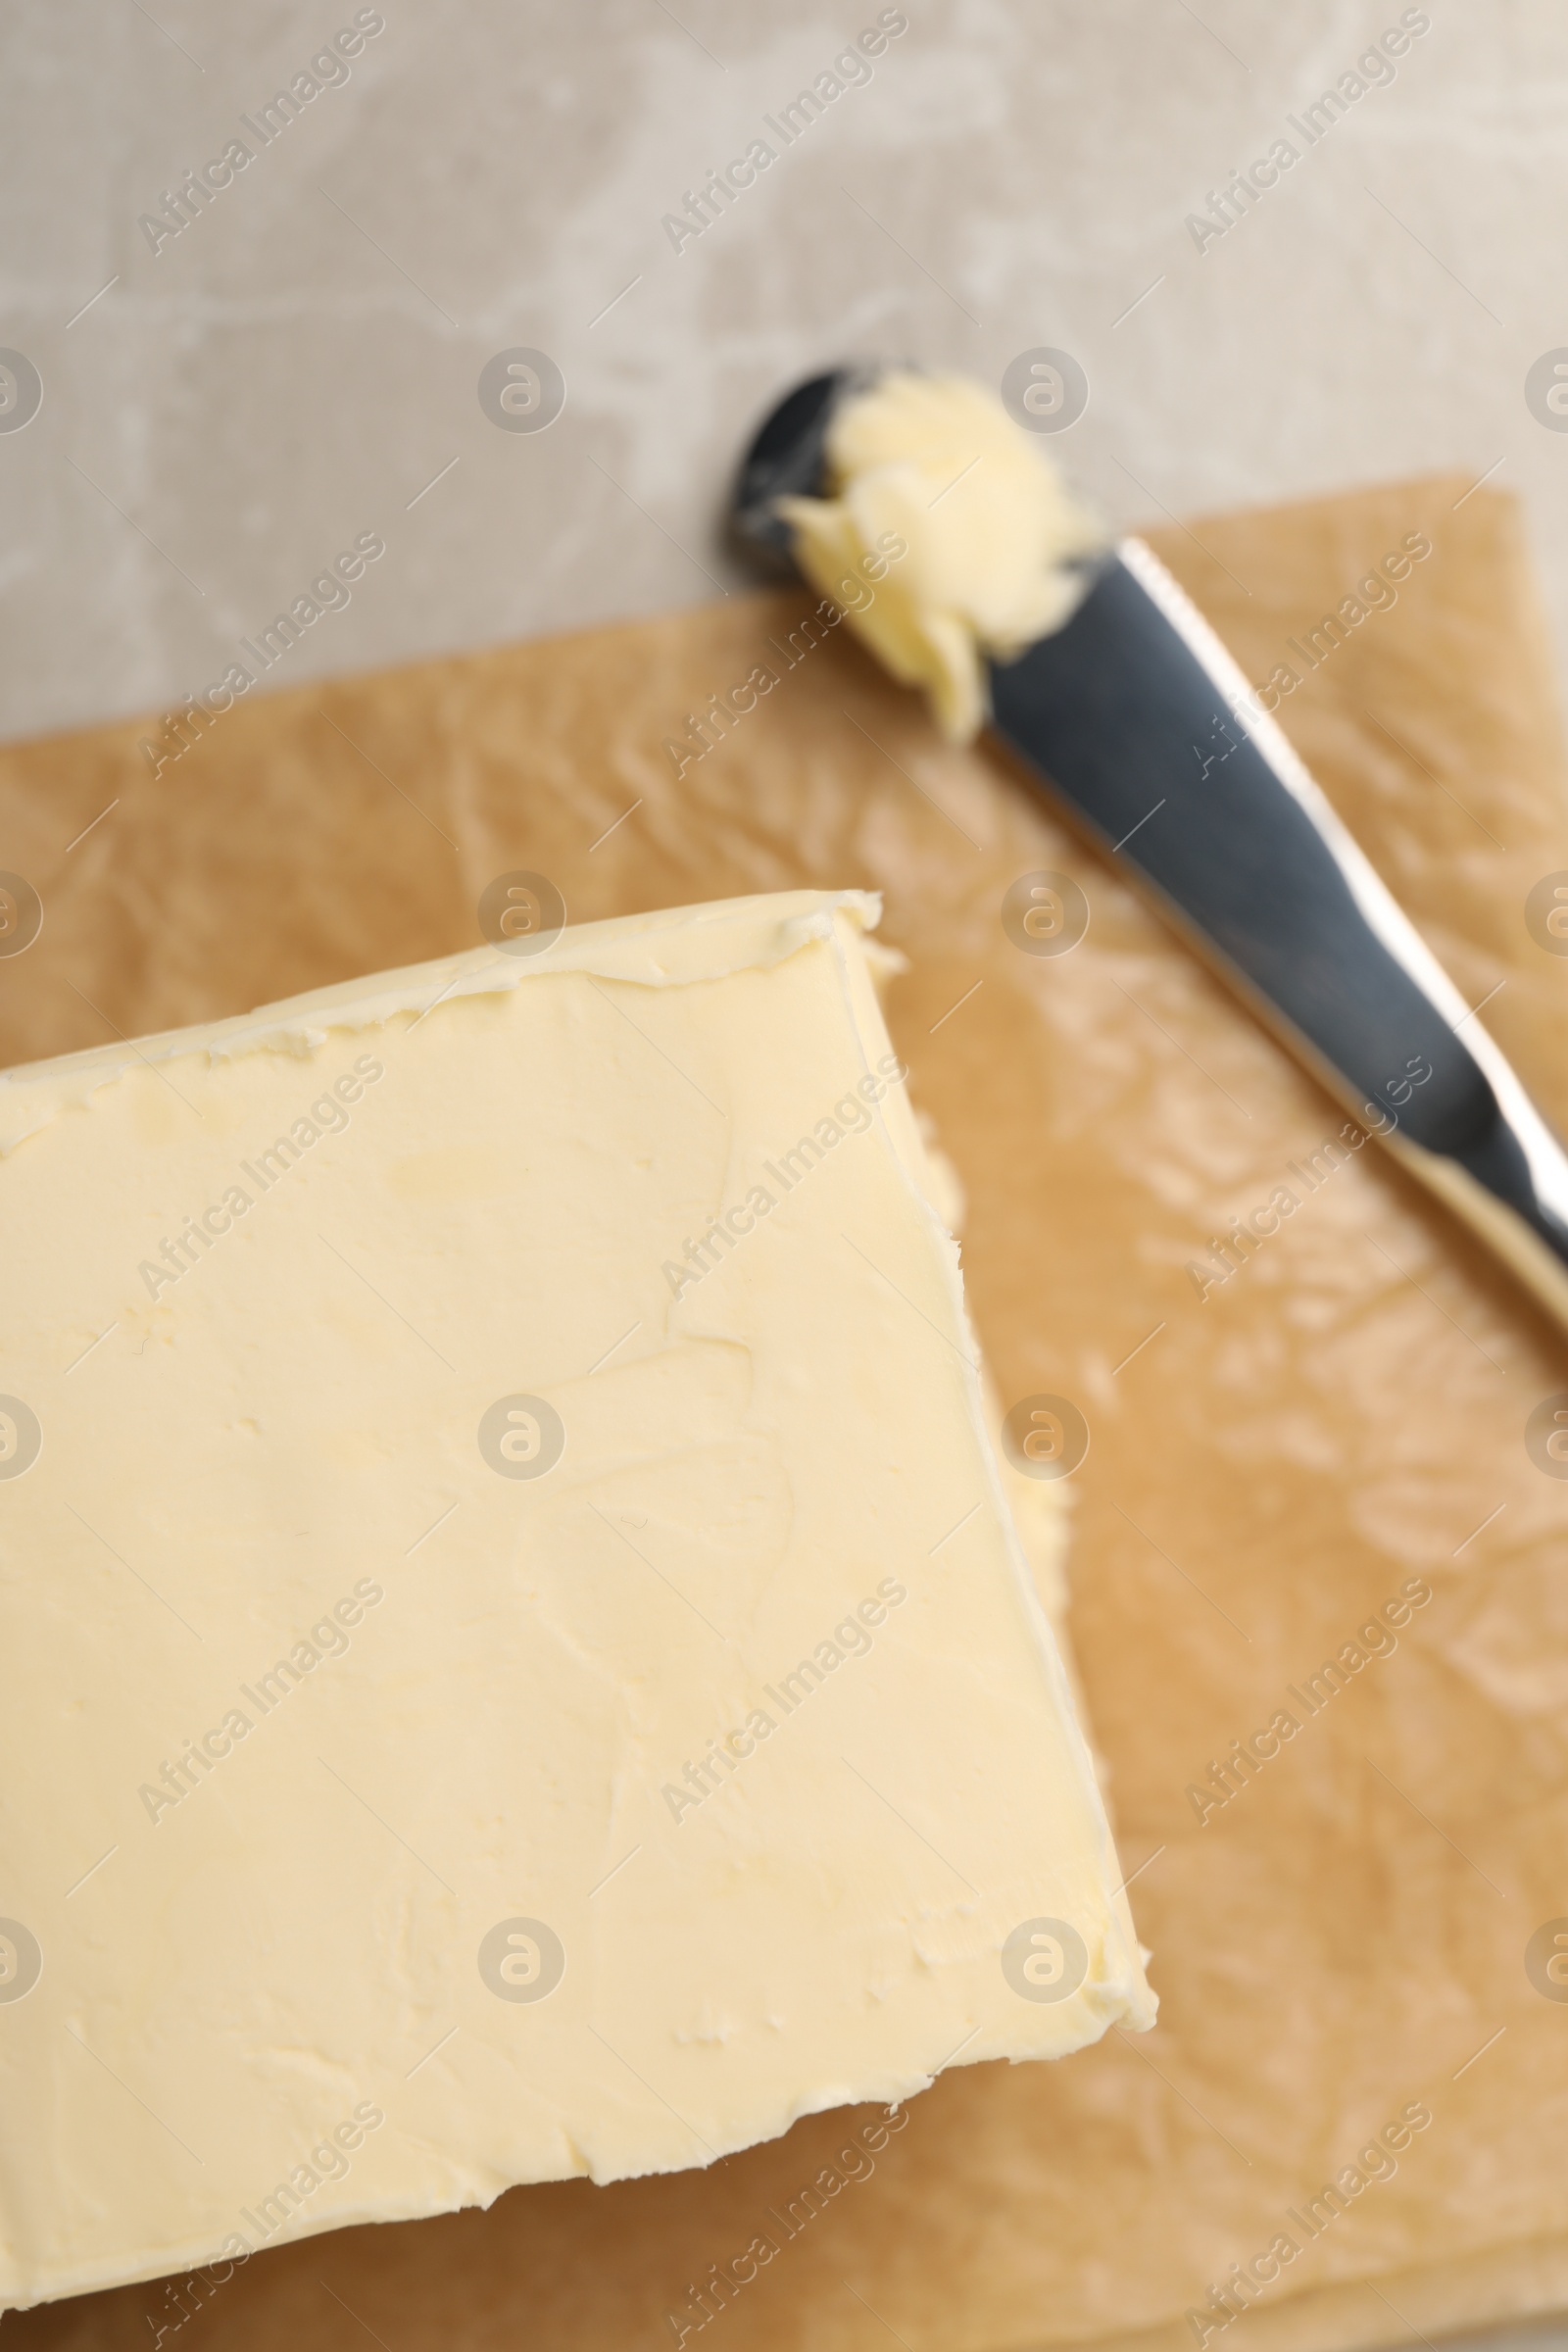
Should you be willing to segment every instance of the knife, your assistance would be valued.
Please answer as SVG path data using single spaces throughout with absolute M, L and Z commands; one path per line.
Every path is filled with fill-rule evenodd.
M 989 671 L 993 736 L 1340 1102 L 1500 1256 L 1564 1330 L 1568 1330 L 1568 1157 L 1507 1061 L 1384 884 L 1210 625 L 1146 543 L 1126 537 L 1091 570 L 1081 602 L 1063 626 Z M 847 368 L 796 387 L 767 417 L 746 456 L 733 504 L 737 531 L 775 564 L 790 558 L 790 529 L 772 504 L 781 494 L 827 495 L 826 438 L 835 410 L 869 379 Z

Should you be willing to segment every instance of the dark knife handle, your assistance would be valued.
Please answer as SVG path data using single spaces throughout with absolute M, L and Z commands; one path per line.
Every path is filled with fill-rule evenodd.
M 1211 630 L 1147 547 L 1127 541 L 1101 570 L 1069 622 L 991 672 L 993 729 L 1017 759 L 1047 782 L 1077 823 L 1155 897 L 1183 933 L 1357 1118 L 1374 1125 L 1404 1159 L 1504 1253 L 1568 1326 L 1568 1160 L 1502 1056 L 1477 1024 Z

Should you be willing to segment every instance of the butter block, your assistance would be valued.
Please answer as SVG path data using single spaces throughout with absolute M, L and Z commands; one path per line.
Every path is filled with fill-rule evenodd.
M 874 900 L 800 892 L 528 935 L 216 1024 L 21 1069 L 0 1080 L 0 1648 L 8 1664 L 0 1730 L 0 2302 L 8 2307 L 217 2261 L 313 2230 L 485 2204 L 514 2182 L 703 2166 L 829 2105 L 907 2099 L 950 2063 L 1056 2057 L 1153 2012 L 1088 1751 L 1003 1494 L 953 1243 L 933 1207 L 922 1147 L 872 987 Z

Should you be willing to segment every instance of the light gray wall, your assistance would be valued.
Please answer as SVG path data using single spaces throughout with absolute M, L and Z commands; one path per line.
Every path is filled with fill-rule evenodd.
M 1435 0 L 1392 85 L 1373 88 L 1238 222 L 1200 251 L 1183 220 L 1231 169 L 1263 154 L 1298 112 L 1402 15 L 1399 0 L 907 0 L 908 29 L 702 235 L 673 250 L 661 219 L 879 16 L 878 0 L 738 6 L 735 0 L 380 0 L 385 31 L 182 232 L 152 252 L 137 220 L 356 17 L 351 0 L 8 0 L 0 57 L 1 339 L 40 371 L 43 406 L 23 429 L 0 433 L 0 733 L 19 735 L 172 702 L 208 681 L 360 531 L 379 532 L 388 552 L 270 673 L 275 683 L 704 600 L 738 579 L 715 523 L 741 439 L 779 386 L 842 354 L 908 354 L 997 378 L 1021 349 L 1061 346 L 1088 370 L 1089 411 L 1054 447 L 1124 524 L 1453 465 L 1522 491 L 1568 649 L 1568 438 L 1527 409 L 1526 369 L 1568 337 L 1568 18 L 1548 0 Z M 480 409 L 476 379 L 494 353 L 540 347 L 564 373 L 566 408 L 545 432 L 501 431 Z

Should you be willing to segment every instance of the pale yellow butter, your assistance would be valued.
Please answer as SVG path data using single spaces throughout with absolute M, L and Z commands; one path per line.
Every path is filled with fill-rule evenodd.
M 0 2300 L 10 2306 L 205 2263 L 311 2230 L 487 2202 L 514 2181 L 700 2166 L 838 2102 L 905 2099 L 949 2062 L 1055 2056 L 1153 2014 L 1091 1765 L 998 1482 L 953 1245 L 931 1205 L 921 1145 L 869 981 L 866 898 L 801 893 L 581 927 L 532 956 L 492 950 L 330 990 L 243 1019 L 13 1072 L 0 1084 L 0 1648 L 7 1674 L 0 1727 Z
M 826 451 L 831 494 L 823 499 L 781 497 L 777 508 L 792 526 L 795 556 L 807 577 L 828 597 L 840 601 L 846 579 L 858 585 L 845 617 L 896 678 L 926 690 L 942 731 L 959 743 L 975 736 L 987 714 L 983 656 L 1010 659 L 1065 622 L 1082 594 L 1082 580 L 1067 566 L 1103 543 L 1102 530 L 995 396 L 965 376 L 898 369 L 846 401 L 830 423 Z M 870 597 L 858 584 L 860 573 L 878 583 Z

